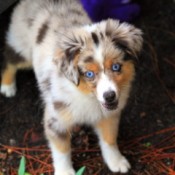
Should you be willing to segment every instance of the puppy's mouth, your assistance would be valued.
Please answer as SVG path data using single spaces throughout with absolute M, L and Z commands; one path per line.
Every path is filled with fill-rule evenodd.
M 117 109 L 118 105 L 118 102 L 116 101 L 112 102 L 108 102 L 102 103 L 102 105 L 105 109 L 109 110 L 113 110 Z

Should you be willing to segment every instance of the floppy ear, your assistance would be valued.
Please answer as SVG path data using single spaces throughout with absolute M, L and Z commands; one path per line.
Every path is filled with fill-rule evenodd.
M 80 36 L 76 36 L 74 33 L 70 33 L 70 31 L 68 34 L 60 35 L 59 42 L 57 43 L 57 47 L 54 58 L 54 62 L 56 63 L 60 73 L 64 75 L 64 76 L 75 84 L 78 85 L 79 83 L 79 73 L 77 64 L 79 56 L 79 54 L 84 42 L 83 41 Z
M 120 23 L 119 21 L 110 19 L 106 21 L 106 31 L 105 31 L 107 36 L 111 38 L 112 42 L 114 43 L 116 47 L 123 49 L 125 52 L 132 56 L 137 57 L 138 53 L 141 51 L 143 40 L 142 35 L 142 31 L 139 29 L 138 29 L 132 25 L 127 23 Z

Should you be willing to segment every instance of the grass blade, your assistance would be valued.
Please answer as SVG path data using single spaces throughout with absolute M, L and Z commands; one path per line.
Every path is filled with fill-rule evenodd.
M 83 175 L 84 172 L 86 167 L 84 166 L 80 168 L 76 174 L 77 175 Z
M 26 160 L 24 156 L 22 156 L 20 162 L 19 168 L 18 171 L 18 175 L 24 175 L 25 173 L 26 164 Z

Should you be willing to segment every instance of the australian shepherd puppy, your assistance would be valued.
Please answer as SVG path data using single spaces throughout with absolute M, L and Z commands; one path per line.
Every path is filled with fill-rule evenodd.
M 4 68 L 2 72 L 1 93 L 8 97 L 14 96 L 16 92 L 16 88 L 15 75 L 18 69 L 24 68 L 33 67 L 37 80 L 38 85 L 41 92 L 45 107 L 44 118 L 45 135 L 48 140 L 52 155 L 55 172 L 55 175 L 75 175 L 71 160 L 71 143 L 70 143 L 72 127 L 78 124 L 87 124 L 93 126 L 99 138 L 100 146 L 104 160 L 111 171 L 124 173 L 129 170 L 130 165 L 126 158 L 120 152 L 116 141 L 121 111 L 125 107 L 135 73 L 133 59 L 137 56 L 141 49 L 142 43 L 142 31 L 129 24 L 110 19 L 99 23 L 92 23 L 78 0 L 22 0 L 14 10 L 6 37 L 5 61 Z

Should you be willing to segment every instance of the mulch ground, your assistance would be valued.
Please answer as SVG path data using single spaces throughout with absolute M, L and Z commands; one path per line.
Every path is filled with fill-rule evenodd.
M 120 126 L 119 141 L 119 146 L 122 152 L 131 162 L 132 168 L 128 175 L 175 175 L 175 2 L 172 0 L 160 0 L 158 1 L 144 0 L 140 2 L 142 8 L 142 12 L 139 19 L 134 22 L 136 26 L 140 27 L 144 33 L 144 46 L 143 51 L 136 65 L 137 76 L 133 85 L 133 89 L 126 108 L 123 112 Z M 35 78 L 32 71 L 19 71 L 17 75 L 17 81 L 18 91 L 15 97 L 8 99 L 0 95 L 0 174 L 9 175 L 16 175 L 18 168 L 20 159 L 23 154 L 27 160 L 27 171 L 34 175 L 38 175 L 42 173 L 50 175 L 53 174 L 53 168 L 51 162 L 50 153 L 43 132 L 42 118 L 43 110 L 43 106 L 39 94 Z M 104 163 L 100 152 L 97 139 L 91 128 L 84 126 L 80 127 L 76 127 L 72 136 L 72 156 L 75 168 L 78 169 L 83 166 L 86 166 L 85 175 L 112 175 Z M 12 9 L 10 9 L 0 16 L 0 66 L 2 66 L 3 56 L 2 56 L 5 32 L 8 25 L 9 15 Z

